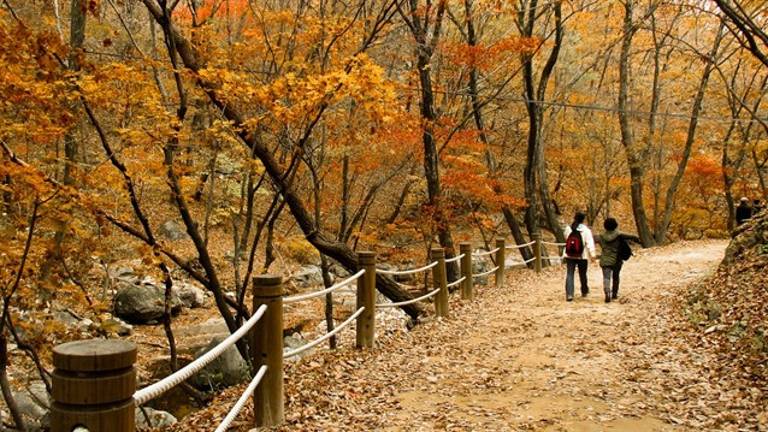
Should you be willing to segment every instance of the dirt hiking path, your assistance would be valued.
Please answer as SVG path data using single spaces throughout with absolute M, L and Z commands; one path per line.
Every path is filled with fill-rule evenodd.
M 512 271 L 504 288 L 476 287 L 477 298 L 469 303 L 452 296 L 450 319 L 427 322 L 413 331 L 378 335 L 378 348 L 365 352 L 346 350 L 334 353 L 322 352 L 290 366 L 286 372 L 286 424 L 281 430 L 486 431 L 673 431 L 704 430 L 676 417 L 675 410 L 684 403 L 701 404 L 699 400 L 676 401 L 669 383 L 678 377 L 696 380 L 696 370 L 689 368 L 691 354 L 664 342 L 669 337 L 664 318 L 674 288 L 694 282 L 713 272 L 723 255 L 726 242 L 705 241 L 640 251 L 624 266 L 619 302 L 604 304 L 599 266 L 589 265 L 590 296 L 567 303 L 564 298 L 564 267 L 547 268 L 540 276 L 528 270 Z M 249 430 L 249 412 L 240 430 Z M 349 347 L 351 331 L 340 345 Z
M 649 314 L 657 312 L 654 303 L 665 297 L 670 287 L 687 284 L 712 271 L 722 258 L 726 244 L 711 242 L 647 251 L 630 260 L 622 273 L 623 284 L 618 303 L 605 304 L 599 266 L 591 264 L 589 272 L 590 295 L 570 303 L 564 302 L 563 269 L 552 269 L 541 277 L 519 287 L 484 296 L 483 301 L 493 312 L 478 316 L 471 331 L 455 341 L 455 346 L 462 346 L 462 361 L 453 362 L 450 358 L 432 360 L 444 364 L 431 388 L 403 392 L 395 395 L 403 408 L 398 419 L 414 419 L 419 429 L 442 429 L 452 425 L 489 430 L 644 431 L 676 430 L 675 421 L 646 409 L 649 404 L 642 392 L 637 391 L 637 371 L 627 370 L 622 348 L 628 342 L 642 352 L 644 341 L 632 340 L 635 326 L 644 325 Z M 466 393 L 453 386 L 453 380 L 460 377 L 468 381 L 486 381 L 493 384 L 487 393 L 474 392 Z M 441 416 L 430 422 L 426 420 L 437 412 Z M 461 425 L 469 420 L 475 425 Z M 392 430 L 406 430 L 395 425 Z M 648 364 L 648 368 L 665 366 Z

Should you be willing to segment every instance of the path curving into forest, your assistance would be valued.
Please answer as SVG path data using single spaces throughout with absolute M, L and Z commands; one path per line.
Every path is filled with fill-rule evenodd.
M 568 304 L 564 301 L 563 268 L 552 268 L 539 275 L 523 270 L 511 272 L 504 288 L 481 287 L 474 303 L 452 298 L 452 318 L 425 323 L 412 332 L 381 335 L 378 348 L 368 352 L 349 350 L 333 353 L 321 353 L 293 365 L 286 371 L 287 425 L 281 430 L 358 430 L 417 431 L 439 430 L 650 431 L 697 430 L 676 417 L 677 404 L 668 379 L 683 376 L 696 380 L 697 370 L 684 370 L 692 355 L 679 347 L 665 317 L 679 300 L 678 288 L 701 279 L 715 270 L 728 243 L 720 241 L 701 241 L 639 251 L 625 266 L 619 302 L 604 304 L 599 267 L 590 266 L 591 295 Z M 242 421 L 241 430 L 249 430 L 250 412 Z M 229 393 L 222 396 L 222 408 L 230 397 Z

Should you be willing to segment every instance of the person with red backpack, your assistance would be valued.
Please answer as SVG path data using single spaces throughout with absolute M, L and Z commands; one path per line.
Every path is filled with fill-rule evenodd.
M 581 286 L 581 291 L 582 297 L 586 297 L 589 293 L 587 273 L 588 265 L 588 259 L 595 260 L 595 245 L 593 236 L 591 231 L 584 223 L 586 216 L 583 212 L 576 212 L 573 223 L 565 228 L 566 243 L 564 249 L 564 257 L 566 264 L 567 271 L 566 280 L 566 301 L 572 301 L 574 296 L 574 276 L 576 268 L 578 267 Z

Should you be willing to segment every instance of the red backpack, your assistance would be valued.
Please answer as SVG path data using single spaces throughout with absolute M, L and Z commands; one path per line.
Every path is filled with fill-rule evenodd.
M 582 259 L 584 249 L 583 240 L 580 231 L 577 230 L 578 226 L 571 226 L 571 232 L 566 239 L 565 250 L 566 256 L 572 258 Z

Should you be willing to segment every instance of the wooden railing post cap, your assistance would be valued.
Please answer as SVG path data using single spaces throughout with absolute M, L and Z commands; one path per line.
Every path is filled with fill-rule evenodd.
M 505 244 L 505 239 L 506 238 L 500 237 L 496 239 L 496 244 L 497 246 L 501 246 L 501 245 Z
M 260 297 L 275 297 L 284 295 L 282 284 L 283 280 L 282 276 L 267 274 L 253 276 L 253 282 L 254 294 Z
M 359 262 L 361 265 L 370 264 L 375 264 L 376 258 L 376 253 L 372 251 L 359 251 L 358 254 L 358 258 Z
M 532 235 L 533 238 L 536 239 L 541 239 L 541 237 L 542 237 L 540 232 L 534 232 Z
M 469 242 L 461 242 L 460 245 L 460 251 L 463 253 L 467 252 L 471 252 L 472 244 Z
M 93 372 L 110 371 L 129 368 L 137 361 L 137 346 L 132 342 L 116 339 L 92 339 L 65 343 L 53 348 L 53 363 L 55 368 L 72 372 Z
M 431 255 L 433 259 L 443 258 L 445 256 L 445 252 L 444 248 L 440 247 L 436 247 L 431 249 Z

